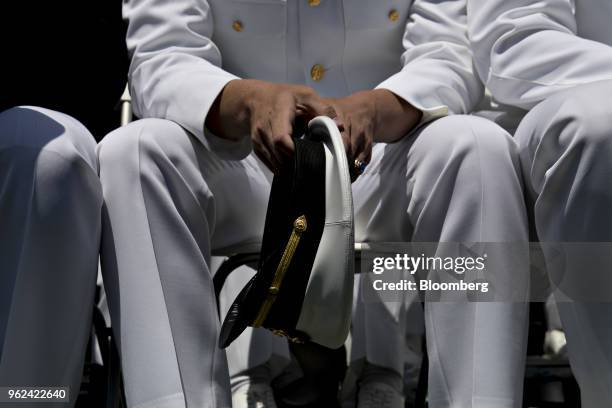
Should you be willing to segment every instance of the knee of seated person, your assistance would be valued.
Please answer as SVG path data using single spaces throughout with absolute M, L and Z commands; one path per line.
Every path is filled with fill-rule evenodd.
M 174 122 L 168 120 L 153 118 L 148 118 L 136 121 L 115 130 L 103 138 L 98 147 L 98 154 L 101 172 L 106 168 L 113 167 L 125 168 L 139 166 L 143 160 L 154 160 L 159 157 L 171 155 L 173 149 L 179 149 L 181 144 L 177 138 L 186 138 L 186 131 Z
M 21 161 L 23 166 L 34 165 L 39 173 L 44 170 L 47 177 L 66 175 L 66 171 L 81 171 L 85 168 L 94 175 L 97 168 L 97 159 L 95 153 L 96 142 L 90 132 L 78 121 L 70 116 L 63 113 L 43 108 L 30 106 L 19 106 L 3 111 L 0 115 L 0 150 L 7 149 L 21 150 L 24 154 L 13 154 L 9 155 L 11 161 Z
M 424 131 L 421 137 L 432 147 L 431 152 L 437 152 L 439 159 L 445 162 L 451 159 L 464 159 L 477 160 L 482 164 L 490 163 L 494 165 L 499 164 L 500 160 L 514 162 L 517 158 L 517 147 L 511 136 L 498 125 L 486 119 L 470 115 L 451 115 L 437 120 L 430 124 Z
M 612 147 L 612 104 L 607 103 L 612 93 L 612 81 L 603 81 L 590 84 L 582 85 L 554 94 L 534 107 L 526 116 L 517 130 L 517 138 L 522 150 L 529 146 L 535 147 L 541 142 L 543 137 L 555 137 L 554 143 L 568 148 L 577 147 L 609 152 Z

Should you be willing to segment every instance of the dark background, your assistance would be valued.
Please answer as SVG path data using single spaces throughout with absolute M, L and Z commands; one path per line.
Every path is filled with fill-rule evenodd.
M 2 0 L 0 7 L 0 111 L 19 105 L 35 105 L 67 113 L 82 122 L 99 141 L 107 132 L 119 125 L 118 102 L 127 81 L 128 60 L 125 42 L 126 25 L 121 18 L 121 0 L 50 0 L 46 1 Z

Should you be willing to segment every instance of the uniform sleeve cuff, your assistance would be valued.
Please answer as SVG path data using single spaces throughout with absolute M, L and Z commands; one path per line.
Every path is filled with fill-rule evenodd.
M 208 150 L 225 160 L 241 160 L 247 157 L 252 149 L 250 135 L 246 135 L 238 141 L 224 139 L 214 134 L 205 127 L 206 118 L 214 101 L 229 81 L 239 78 L 215 67 L 214 69 L 209 68 L 208 72 L 200 72 L 191 76 L 190 80 L 176 86 L 181 91 L 176 93 L 177 97 L 169 103 L 167 117 L 175 121 L 192 133 Z
M 435 119 L 449 115 L 449 107 L 438 98 L 433 95 L 432 88 L 427 89 L 427 87 L 422 85 L 418 86 L 406 86 L 408 82 L 413 85 L 421 80 L 413 80 L 407 81 L 406 76 L 404 72 L 399 72 L 378 85 L 375 89 L 385 89 L 393 93 L 404 100 L 409 103 L 414 107 L 422 112 L 421 121 L 414 127 L 418 127 Z M 432 87 L 436 84 L 430 84 Z

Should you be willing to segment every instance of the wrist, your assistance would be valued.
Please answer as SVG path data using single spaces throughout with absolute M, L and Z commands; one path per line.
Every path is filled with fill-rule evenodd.
M 395 96 L 388 91 L 383 89 L 375 89 L 370 91 L 374 107 L 374 130 L 375 134 L 379 134 L 379 132 L 384 131 L 385 127 L 385 121 L 388 120 L 388 113 L 384 113 L 388 110 L 389 103 L 393 101 L 389 100 Z
M 205 122 L 205 127 L 220 138 L 237 141 L 241 139 L 248 131 L 249 108 L 246 99 L 245 94 L 249 92 L 249 84 L 244 82 L 248 80 L 236 79 L 228 82 L 219 94 L 213 103 L 207 115 Z
M 399 140 L 412 130 L 421 120 L 422 112 L 413 106 L 408 102 L 387 89 L 376 89 L 372 91 L 376 107 L 375 111 L 376 113 L 375 128 L 378 141 L 391 142 Z
M 240 128 L 248 127 L 250 121 L 249 119 L 253 110 L 253 101 L 257 99 L 257 90 L 258 86 L 257 81 L 248 79 L 239 79 L 229 82 L 224 90 L 224 97 L 222 106 L 223 112 L 227 115 L 226 119 L 232 126 Z

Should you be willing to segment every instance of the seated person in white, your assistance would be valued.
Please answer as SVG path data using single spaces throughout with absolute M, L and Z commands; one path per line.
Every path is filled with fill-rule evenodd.
M 357 160 L 369 164 L 353 185 L 357 241 L 527 241 L 526 218 L 514 142 L 506 132 L 488 120 L 467 115 L 481 98 L 483 88 L 473 71 L 466 29 L 466 1 L 320 1 L 132 0 L 125 2 L 124 15 L 129 21 L 128 46 L 132 55 L 130 86 L 136 114 L 143 119 L 111 133 L 99 146 L 100 174 L 109 217 L 104 230 L 103 259 L 105 274 L 119 283 L 110 304 L 121 351 L 128 404 L 139 407 L 227 407 L 231 402 L 225 353 L 217 347 L 219 323 L 210 273 L 210 255 L 256 247 L 261 240 L 271 174 L 293 150 L 291 135 L 296 118 L 323 115 L 335 117 L 342 128 L 350 164 Z M 425 308 L 430 364 L 430 407 L 513 407 L 520 404 L 524 353 L 525 306 L 518 304 L 429 304 Z M 364 359 L 383 374 L 361 383 L 360 405 L 401 407 L 401 360 L 405 306 L 400 303 L 361 304 L 354 319 L 353 360 Z M 274 406 L 268 378 L 253 374 L 274 355 L 287 356 L 287 342 L 261 330 L 249 330 L 228 351 L 234 407 Z
M 612 288 L 609 256 L 612 238 L 612 110 L 609 100 L 612 90 L 612 2 L 584 0 L 469 0 L 470 34 L 478 73 L 497 102 L 529 111 L 521 121 L 514 136 L 518 144 L 525 185 L 538 239 L 543 242 L 544 254 L 548 265 L 554 265 L 559 252 L 566 257 L 565 269 L 555 265 L 548 270 L 553 286 L 575 301 L 558 301 L 559 314 L 567 337 L 567 348 L 573 372 L 580 386 L 582 407 L 609 407 L 612 403 Z

